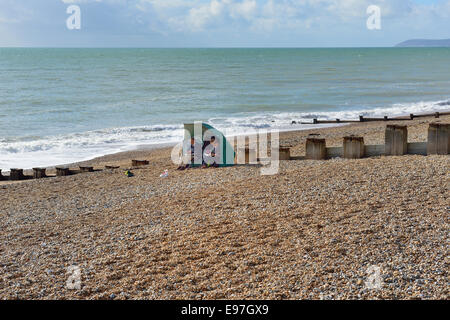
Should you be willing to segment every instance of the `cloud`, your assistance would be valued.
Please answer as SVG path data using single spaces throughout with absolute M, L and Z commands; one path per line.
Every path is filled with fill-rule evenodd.
M 57 40 L 63 42 L 65 37 L 74 37 L 74 32 L 68 35 L 65 27 L 66 7 L 71 4 L 79 4 L 82 12 L 82 28 L 78 34 L 79 40 L 114 38 L 111 42 L 118 41 L 125 44 L 127 39 L 138 36 L 161 40 L 163 44 L 176 45 L 192 40 L 203 45 L 216 44 L 223 40 L 232 45 L 252 43 L 279 43 L 283 45 L 287 43 L 298 44 L 300 40 L 311 45 L 323 43 L 333 45 L 339 40 L 349 39 L 349 43 L 366 43 L 375 39 L 379 45 L 385 43 L 419 35 L 427 36 L 433 34 L 446 37 L 445 32 L 450 29 L 450 0 L 440 0 L 436 2 L 428 2 L 413 0 L 58 0 L 0 0 L 0 45 L 4 45 L 7 38 L 27 39 L 33 43 Z M 366 10 L 369 5 L 378 5 L 381 9 L 383 31 L 369 33 L 366 28 L 367 15 Z
M 217 29 L 234 27 L 243 30 L 258 31 L 261 27 L 264 32 L 278 29 L 319 27 L 325 25 L 329 27 L 336 23 L 349 23 L 367 18 L 366 10 L 369 5 L 377 5 L 381 7 L 383 17 L 387 19 L 400 19 L 411 15 L 419 10 L 433 10 L 443 16 L 443 12 L 450 12 L 445 6 L 422 5 L 421 7 L 410 0 L 202 0 L 192 1 L 170 0 L 138 0 L 135 7 L 144 12 L 153 13 L 152 19 L 156 19 L 168 29 L 178 32 L 199 32 Z

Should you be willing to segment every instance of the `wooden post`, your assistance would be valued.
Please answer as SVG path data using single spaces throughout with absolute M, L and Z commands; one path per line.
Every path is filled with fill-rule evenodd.
M 84 173 L 85 172 L 92 172 L 94 171 L 93 167 L 89 166 L 80 166 L 79 169 L 80 167 L 80 172 Z
M 66 176 L 70 175 L 70 171 L 69 168 L 66 168 L 56 167 L 56 176 Z
M 349 159 L 358 159 L 363 157 L 364 155 L 364 138 L 362 137 L 348 136 L 349 137 L 344 137 L 343 142 L 343 157 Z
M 132 160 L 132 166 L 141 166 L 148 165 L 149 163 L 149 161 L 145 160 Z
M 385 133 L 385 155 L 403 155 L 407 153 L 407 142 L 408 138 L 407 131 L 407 126 L 393 125 L 387 125 Z
M 291 158 L 290 151 L 290 147 L 280 147 L 279 150 L 279 160 L 290 160 Z
M 111 170 L 118 169 L 121 167 L 119 166 L 105 165 L 105 169 L 110 169 Z
M 434 154 L 445 155 L 450 153 L 450 141 L 449 137 L 450 133 L 450 124 L 438 123 L 430 123 L 428 131 L 427 154 L 429 155 Z
M 246 147 L 244 148 L 240 148 L 236 154 L 235 159 L 236 164 L 257 164 L 257 150 L 253 148 Z
M 306 159 L 318 160 L 322 160 L 326 158 L 326 143 L 325 139 L 317 138 L 307 138 L 306 143 Z
M 10 168 L 10 180 L 23 180 L 25 178 L 23 174 L 23 169 Z
M 34 179 L 38 179 L 47 177 L 46 174 L 46 169 L 44 168 L 33 168 L 33 177 Z

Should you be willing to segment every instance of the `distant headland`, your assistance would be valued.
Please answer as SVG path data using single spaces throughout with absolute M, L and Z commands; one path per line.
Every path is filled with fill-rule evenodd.
M 412 40 L 408 40 L 403 42 L 396 45 L 396 47 L 450 47 L 450 39 L 433 40 L 423 39 L 414 39 Z

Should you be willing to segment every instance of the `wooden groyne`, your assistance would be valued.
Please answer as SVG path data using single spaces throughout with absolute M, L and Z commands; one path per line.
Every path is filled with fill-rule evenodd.
M 70 169 L 65 167 L 56 167 L 56 175 L 57 177 L 66 176 L 70 175 L 71 173 Z
M 145 160 L 132 160 L 132 165 L 133 167 L 142 166 L 149 165 L 149 161 Z
M 427 154 L 437 154 L 444 155 L 450 153 L 450 138 L 449 140 L 450 132 L 450 124 L 433 123 L 429 125 L 428 135 Z
M 301 124 L 309 125 L 314 124 L 338 124 L 349 123 L 372 122 L 393 121 L 397 121 L 414 120 L 415 118 L 432 117 L 438 118 L 441 116 L 450 115 L 450 112 L 433 112 L 435 113 L 419 114 L 410 114 L 409 116 L 393 117 L 383 116 L 385 117 L 371 117 L 359 116 L 359 120 L 344 120 L 340 119 L 330 120 L 321 120 L 315 117 L 312 122 L 301 122 Z M 294 120 L 293 123 L 297 123 Z
M 313 138 L 311 137 L 306 139 L 306 159 L 317 160 L 322 160 L 326 158 L 326 140 L 321 138 Z
M 10 171 L 10 180 L 24 180 L 25 178 L 24 174 L 23 173 L 23 169 L 11 168 Z
M 33 178 L 36 179 L 46 178 L 47 177 L 46 173 L 46 169 L 44 168 L 33 168 Z
M 349 136 L 343 138 L 343 157 L 349 159 L 358 159 L 363 157 L 365 152 L 364 139 L 363 137 Z
M 0 181 L 15 181 L 31 179 L 40 179 L 56 177 L 62 177 L 84 173 L 89 173 L 97 171 L 102 171 L 102 169 L 96 169 L 92 166 L 79 166 L 78 169 L 71 168 L 67 167 L 55 167 L 55 174 L 47 175 L 47 168 L 32 168 L 32 175 L 28 176 L 24 174 L 24 169 L 12 168 L 11 167 L 9 176 L 2 174 L 2 170 L 0 168 Z M 132 160 L 131 163 L 132 167 L 138 167 L 148 165 L 151 163 L 147 160 Z M 120 165 L 105 165 L 105 170 L 113 170 L 120 169 Z
M 444 155 L 450 154 L 450 124 L 436 123 L 430 123 L 428 131 L 428 142 L 415 142 L 407 143 L 408 135 L 407 126 L 387 125 L 385 132 L 385 143 L 382 145 L 364 145 L 364 137 L 343 137 L 343 147 L 325 147 L 325 158 L 327 159 L 340 157 L 353 159 L 365 157 L 384 156 L 399 156 L 408 154 L 417 155 L 431 155 L 435 154 Z M 308 157 L 308 138 L 306 144 L 306 159 L 312 159 L 312 157 Z M 323 159 L 323 156 L 319 157 Z
M 279 158 L 279 160 L 323 160 L 335 158 L 356 159 L 367 157 L 385 156 L 418 155 L 426 156 L 435 154 L 444 155 L 450 154 L 450 124 L 442 123 L 430 123 L 428 131 L 428 142 L 412 142 L 408 143 L 408 130 L 407 126 L 395 125 L 387 125 L 385 131 L 385 142 L 381 145 L 366 145 L 364 142 L 364 137 L 351 135 L 343 137 L 342 146 L 336 147 L 326 147 L 326 139 L 320 137 L 320 134 L 310 134 L 306 140 L 304 157 L 294 156 L 290 156 L 290 147 L 282 147 L 284 156 Z M 249 163 L 249 153 L 253 153 L 253 158 L 257 157 L 256 150 L 251 151 L 246 147 L 242 152 L 242 159 L 245 153 L 245 164 Z M 264 163 L 270 161 L 270 158 L 258 158 L 258 162 Z
M 113 170 L 121 168 L 119 167 L 121 166 L 106 165 L 105 164 L 105 169 L 108 170 Z

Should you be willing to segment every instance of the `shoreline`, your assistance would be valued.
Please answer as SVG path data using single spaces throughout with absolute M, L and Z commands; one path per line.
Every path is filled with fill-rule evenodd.
M 120 155 L 130 153 L 136 153 L 153 150 L 171 148 L 180 142 L 160 142 L 162 143 L 157 143 L 141 144 L 130 146 L 130 150 L 116 151 L 95 156 L 89 157 L 87 159 L 73 162 L 68 162 L 61 164 L 57 164 L 46 166 L 33 166 L 33 167 L 49 169 L 54 169 L 57 167 L 65 167 L 76 166 L 80 164 L 90 163 L 96 159 L 103 158 L 116 155 Z M 338 127 L 343 126 L 348 124 L 320 124 L 316 125 L 312 124 L 307 128 L 303 129 L 296 128 L 286 129 L 279 129 L 280 134 L 284 133 L 293 132 L 300 132 L 317 129 L 322 129 Z M 228 138 L 232 138 L 245 135 L 245 133 L 240 134 L 225 136 Z M 20 168 L 28 172 L 32 172 L 32 168 Z M 9 169 L 3 169 L 2 172 L 9 172 Z M 17 167 L 11 167 L 16 169 Z
M 348 131 L 341 128 L 348 128 L 349 134 L 353 128 L 357 131 L 366 128 L 378 128 L 386 126 L 386 124 L 399 124 L 408 125 L 413 128 L 422 123 L 428 123 L 437 121 L 450 121 L 450 115 L 445 115 L 436 120 L 433 116 L 418 118 L 414 120 L 405 120 L 400 115 L 398 120 L 389 121 L 388 123 L 375 121 L 376 122 L 361 122 L 337 124 L 318 124 L 311 128 L 286 130 L 287 131 L 280 131 L 280 144 L 295 145 L 298 141 L 291 141 L 293 137 L 302 137 L 301 140 L 305 140 L 307 135 L 311 133 L 317 134 L 318 133 L 327 138 L 327 147 L 341 145 L 340 140 L 345 134 L 338 135 L 338 139 L 334 136 L 341 131 Z M 170 151 L 177 143 L 165 143 L 161 144 L 154 144 L 138 145 L 134 150 L 122 151 L 98 156 L 87 160 L 68 163 L 61 165 L 51 166 L 45 167 L 48 174 L 53 175 L 56 167 L 66 167 L 75 170 L 80 166 L 93 166 L 95 170 L 103 170 L 105 165 L 120 166 L 120 169 L 127 169 L 131 168 L 131 160 L 136 159 L 145 160 L 144 158 L 152 157 L 153 154 L 169 154 L 169 162 L 170 160 Z M 423 132 L 420 138 L 412 132 L 409 135 L 408 142 L 424 142 L 427 140 L 426 136 Z M 302 146 L 297 145 L 292 148 L 291 152 L 293 156 L 302 156 L 304 152 Z M 379 138 L 376 140 L 370 140 L 370 137 L 365 137 L 367 144 L 383 144 L 384 140 Z M 33 179 L 28 180 L 10 181 L 0 181 L 0 185 L 29 182 Z M 32 169 L 24 169 L 24 175 L 32 175 Z M 9 170 L 1 171 L 6 174 Z M 170 162 L 168 166 L 174 165 Z
M 99 154 L 100 155 L 89 156 L 82 160 L 57 164 L 53 164 L 45 166 L 38 166 L 34 165 L 33 167 L 52 169 L 56 167 L 64 167 L 92 161 L 96 159 L 111 155 L 132 152 L 170 147 L 175 145 L 179 142 L 162 142 L 160 143 L 138 144 L 126 147 L 123 151 L 118 150 Z M 290 124 L 291 128 L 286 127 L 279 129 L 275 128 L 274 130 L 279 130 L 280 134 L 287 133 L 287 132 L 308 131 L 318 129 L 326 130 L 328 128 L 357 124 L 362 124 L 355 119 L 355 122 L 343 123 L 309 124 L 302 128 L 292 128 L 294 126 L 305 125 L 298 122 Z M 389 123 L 397 120 L 401 120 L 410 115 L 408 114 L 398 114 L 398 115 L 391 117 Z M 10 166 L 12 167 L 1 170 L 5 173 L 8 172 L 10 168 L 20 168 L 30 172 L 33 168 L 31 167 Z M 445 117 L 450 111 L 450 109 L 445 109 L 437 111 L 445 114 L 440 117 Z M 229 138 L 241 135 L 245 135 L 245 132 L 240 134 L 234 134 L 226 136 Z M 424 113 L 425 114 L 430 112 L 419 112 L 414 113 L 422 118 Z M 442 100 L 442 104 L 449 105 L 450 101 Z M 293 119 L 291 120 L 295 121 L 297 120 Z M 256 128 L 255 131 L 259 131 Z

